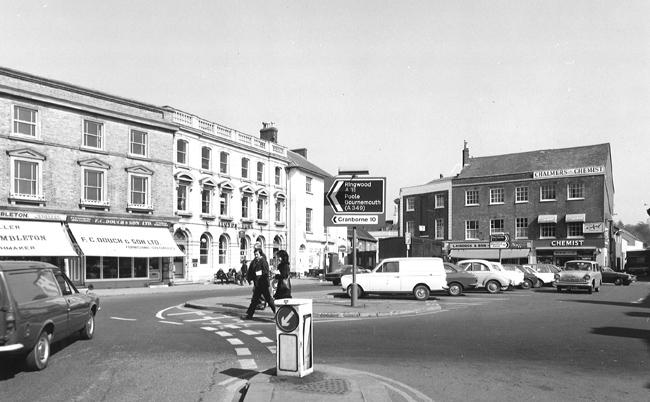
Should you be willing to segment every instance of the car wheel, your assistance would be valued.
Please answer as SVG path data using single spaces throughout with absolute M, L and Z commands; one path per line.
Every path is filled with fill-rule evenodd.
M 592 284 L 588 287 L 587 292 L 588 290 L 588 294 L 592 294 L 594 287 L 594 285 Z
M 541 288 L 543 286 L 543 282 L 539 279 L 537 279 L 533 285 L 534 288 Z
M 429 299 L 430 292 L 428 288 L 424 285 L 419 285 L 414 288 L 413 293 L 416 299 L 420 301 L 424 301 Z
M 615 282 L 614 280 L 614 285 L 619 286 L 623 283 L 622 282 L 621 278 L 616 278 Z
M 460 283 L 454 282 L 450 284 L 449 285 L 448 294 L 452 296 L 458 296 L 462 295 L 463 291 L 463 287 Z
M 559 293 L 562 291 L 562 288 L 559 286 L 556 287 L 556 292 Z
M 346 292 L 349 298 L 352 298 L 352 289 L 354 285 L 349 285 L 347 288 Z M 363 296 L 363 291 L 361 287 L 357 285 L 357 297 L 360 298 Z
M 84 326 L 80 331 L 80 335 L 82 339 L 88 340 L 93 338 L 95 329 L 95 320 L 94 315 L 91 311 L 89 315 L 89 316 Z
M 529 289 L 534 286 L 533 285 L 532 281 L 528 279 L 525 279 L 521 286 L 523 290 L 524 289 Z
M 39 335 L 37 342 L 33 349 L 27 354 L 25 363 L 28 369 L 34 371 L 39 370 L 43 370 L 47 365 L 49 360 L 50 354 L 50 339 L 51 337 L 49 333 L 43 330 Z
M 486 283 L 485 287 L 487 291 L 487 292 L 492 294 L 497 293 L 500 289 L 501 288 L 499 283 L 497 281 L 491 280 Z

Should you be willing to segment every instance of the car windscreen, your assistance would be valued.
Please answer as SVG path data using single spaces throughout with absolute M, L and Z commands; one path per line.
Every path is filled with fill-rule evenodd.
M 567 262 L 565 265 L 565 270 L 573 270 L 586 271 L 590 270 L 592 264 L 588 262 L 573 261 L 575 262 Z
M 505 270 L 510 271 L 515 271 L 517 270 L 516 266 L 512 265 L 502 265 Z

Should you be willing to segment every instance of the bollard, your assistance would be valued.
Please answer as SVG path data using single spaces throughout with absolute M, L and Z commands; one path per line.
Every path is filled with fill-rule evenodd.
M 279 299 L 275 301 L 277 309 L 275 318 L 276 324 L 276 372 L 278 376 L 284 376 L 303 377 L 313 372 L 313 344 L 312 299 Z

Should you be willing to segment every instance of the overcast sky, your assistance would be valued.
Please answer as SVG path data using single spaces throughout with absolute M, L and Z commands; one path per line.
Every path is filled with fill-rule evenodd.
M 604 143 L 611 143 L 615 190 L 615 219 L 628 223 L 646 222 L 645 203 L 650 207 L 650 134 L 650 1 L 521 1 L 407 1 L 324 1 L 217 1 L 126 0 L 114 1 L 62 0 L 3 2 L 0 21 L 0 65 L 160 106 L 169 105 L 246 133 L 257 135 L 263 121 L 275 122 L 280 143 L 290 148 L 308 148 L 308 159 L 334 175 L 341 169 L 359 168 L 387 178 L 387 201 L 397 198 L 400 188 L 423 184 L 440 176 L 459 173 L 463 141 L 467 139 L 472 157 Z

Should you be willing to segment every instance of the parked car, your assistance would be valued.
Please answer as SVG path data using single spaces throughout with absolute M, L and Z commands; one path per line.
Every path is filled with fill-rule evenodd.
M 478 283 L 478 280 L 476 276 L 469 272 L 465 271 L 455 264 L 448 262 L 443 263 L 445 271 L 448 289 L 448 294 L 452 296 L 459 296 L 467 289 L 472 289 L 476 287 Z
M 542 286 L 548 286 L 552 285 L 555 279 L 555 274 L 561 271 L 560 268 L 552 264 L 546 264 L 540 263 L 538 264 L 524 264 L 524 267 L 527 267 L 531 269 L 542 283 Z
M 325 280 L 333 283 L 333 285 L 341 285 L 341 277 L 344 275 L 351 275 L 352 273 L 353 265 L 344 265 L 331 272 L 325 273 Z M 363 274 L 371 272 L 369 269 L 363 267 L 357 266 L 356 270 L 357 274 Z
M 561 292 L 562 289 L 586 289 L 590 295 L 594 291 L 598 292 L 602 283 L 602 275 L 600 266 L 595 261 L 579 260 L 572 260 L 565 263 L 563 270 L 555 275 L 555 284 L 557 292 Z
M 502 264 L 503 268 L 508 271 L 520 272 L 524 275 L 524 279 L 520 286 L 523 289 L 529 289 L 533 287 L 537 288 L 541 286 L 541 282 L 538 278 L 533 272 L 530 268 L 527 268 L 521 265 L 515 264 Z
M 47 366 L 50 356 L 50 344 L 79 332 L 82 339 L 91 339 L 95 331 L 95 316 L 99 308 L 99 298 L 91 293 L 81 294 L 63 272 L 56 266 L 42 262 L 18 261 L 0 261 L 0 358 L 11 355 L 18 355 L 24 357 L 27 368 L 33 370 L 42 370 Z
M 356 276 L 357 292 L 358 297 L 371 293 L 378 294 L 413 294 L 417 300 L 428 300 L 431 291 L 447 290 L 446 274 L 441 258 L 433 257 L 412 257 L 410 258 L 388 258 L 383 260 L 369 273 Z M 341 280 L 341 287 L 348 295 L 352 296 L 352 275 L 342 275 Z
M 612 283 L 618 286 L 623 285 L 629 286 L 633 282 L 636 280 L 636 276 L 627 273 L 621 272 L 617 272 L 612 269 L 608 267 L 604 267 L 602 270 L 602 283 Z
M 512 285 L 512 281 L 505 275 L 503 271 L 494 267 L 491 261 L 476 259 L 458 261 L 457 265 L 463 270 L 476 276 L 478 281 L 477 288 L 485 288 L 490 293 L 496 293 L 500 290 L 505 290 Z

